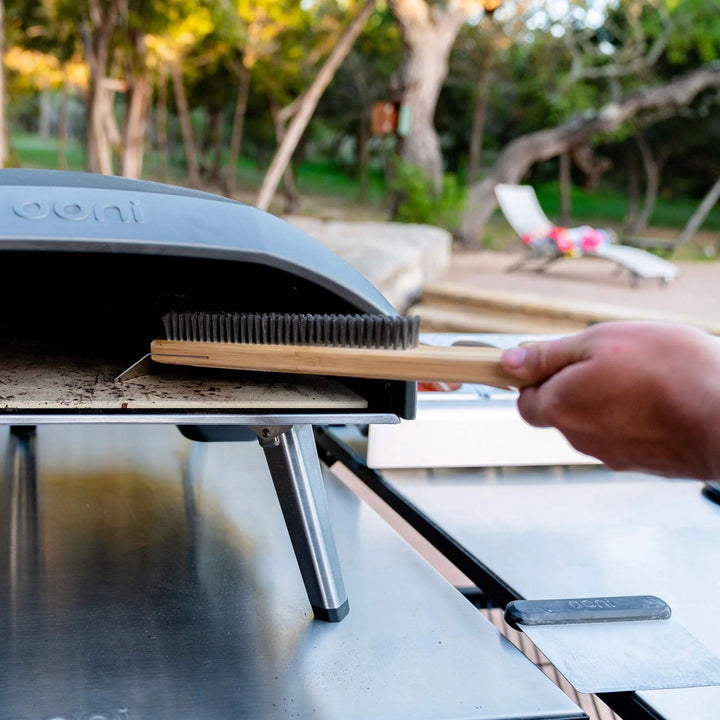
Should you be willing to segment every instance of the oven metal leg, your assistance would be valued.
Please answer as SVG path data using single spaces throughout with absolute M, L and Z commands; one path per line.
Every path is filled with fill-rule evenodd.
M 287 426 L 263 426 L 253 427 L 263 448 L 312 609 L 316 618 L 337 623 L 347 615 L 349 607 L 329 518 L 324 486 L 311 424 Z

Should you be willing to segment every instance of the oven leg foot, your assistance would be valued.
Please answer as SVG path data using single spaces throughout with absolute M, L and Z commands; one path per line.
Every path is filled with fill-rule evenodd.
M 316 618 L 330 622 L 339 622 L 347 615 L 349 608 L 329 517 L 323 481 L 311 424 L 288 426 L 263 426 L 253 427 L 263 448 L 312 609 Z

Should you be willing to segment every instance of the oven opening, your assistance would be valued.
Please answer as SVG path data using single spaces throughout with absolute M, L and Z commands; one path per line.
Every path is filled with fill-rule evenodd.
M 2 263 L 5 277 L 16 281 L 1 288 L 0 295 L 5 311 L 0 321 L 0 342 L 4 345 L 15 342 L 29 343 L 51 351 L 56 348 L 82 355 L 107 354 L 125 362 L 148 350 L 151 339 L 163 336 L 161 317 L 167 311 L 198 310 L 214 312 L 354 312 L 348 303 L 317 284 L 266 265 L 192 258 L 102 253 L 40 252 L 3 252 Z
M 5 310 L 0 319 L 0 408 L 7 412 L 34 410 L 95 412 L 142 409 L 159 412 L 173 410 L 232 412 L 239 407 L 321 407 L 340 398 L 341 404 L 367 408 L 368 402 L 340 380 L 327 378 L 278 378 L 265 373 L 243 373 L 157 365 L 151 376 L 117 384 L 115 378 L 149 351 L 152 339 L 165 336 L 161 318 L 167 311 L 335 313 L 357 312 L 351 305 L 319 285 L 285 271 L 256 263 L 136 254 L 8 251 L 1 255 L 5 276 L 16 280 L 0 288 L 0 296 Z

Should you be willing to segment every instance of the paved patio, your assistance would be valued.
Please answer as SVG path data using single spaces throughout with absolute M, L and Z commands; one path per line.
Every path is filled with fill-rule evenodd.
M 508 301 L 525 302 L 541 308 L 565 308 L 580 314 L 596 312 L 602 316 L 653 318 L 697 324 L 713 332 L 720 333 L 720 262 L 675 262 L 680 269 L 678 278 L 663 288 L 657 281 L 644 281 L 636 288 L 631 287 L 626 272 L 618 273 L 613 264 L 599 259 L 585 258 L 561 260 L 542 273 L 525 270 L 509 273 L 505 270 L 517 259 L 518 254 L 484 251 L 470 252 L 455 249 L 448 268 L 433 286 L 454 287 L 481 297 L 485 295 Z
M 452 246 L 451 235 L 443 229 L 427 225 L 341 220 L 325 220 L 304 216 L 284 216 L 286 220 L 335 251 L 370 280 L 400 312 L 416 312 L 432 321 L 432 330 L 510 332 L 523 332 L 523 317 L 536 317 L 528 332 L 571 331 L 595 321 L 610 319 L 657 319 L 695 324 L 720 335 L 720 262 L 673 261 L 679 269 L 679 276 L 665 287 L 655 280 L 642 280 L 637 287 L 631 287 L 629 273 L 609 261 L 597 258 L 571 258 L 559 260 L 540 273 L 525 269 L 510 273 L 506 270 L 522 255 L 521 247 L 516 252 L 470 251 Z M 452 326 L 453 318 L 442 312 L 431 319 L 431 306 L 478 315 L 483 312 L 489 327 L 472 327 L 472 318 L 465 328 L 462 319 Z M 571 321 L 558 327 L 557 318 Z M 550 320 L 546 327 L 537 318 Z

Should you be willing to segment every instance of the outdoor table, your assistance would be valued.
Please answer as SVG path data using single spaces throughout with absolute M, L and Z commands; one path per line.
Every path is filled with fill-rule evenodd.
M 372 470 L 362 465 L 362 442 L 343 431 L 320 440 L 330 452 L 334 441 L 337 456 L 352 467 L 356 474 L 439 549 L 499 606 L 519 597 L 538 599 L 652 594 L 661 597 L 671 606 L 674 618 L 718 656 L 720 651 L 720 507 L 705 496 L 703 483 L 689 480 L 669 480 L 636 473 L 613 473 L 602 466 L 496 469 L 489 473 L 486 469 Z M 720 687 L 692 688 L 604 694 L 600 697 L 625 718 L 716 720 L 720 709 Z
M 47 424 L 34 428 L 0 428 L 0 459 L 4 481 L 0 630 L 0 718 L 84 720 L 225 720 L 276 718 L 478 720 L 578 720 L 586 715 L 487 621 L 369 507 L 330 473 L 324 470 L 329 508 L 350 600 L 350 614 L 339 624 L 314 620 L 262 450 L 256 442 L 191 442 L 170 425 Z

